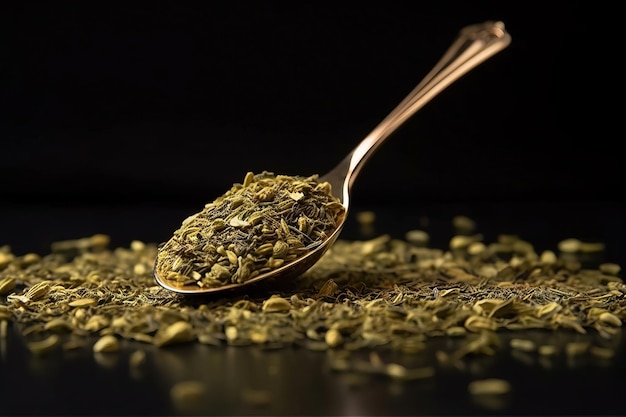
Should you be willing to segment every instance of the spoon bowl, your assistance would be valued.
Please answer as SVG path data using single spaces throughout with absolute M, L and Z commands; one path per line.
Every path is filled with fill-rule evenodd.
M 382 143 L 407 120 L 448 86 L 478 65 L 508 46 L 512 40 L 501 21 L 488 21 L 483 23 L 464 27 L 442 57 L 432 69 L 412 91 L 337 165 L 330 171 L 319 178 L 321 182 L 329 182 L 332 188 L 333 195 L 338 198 L 345 209 L 334 231 L 319 245 L 304 255 L 280 267 L 259 275 L 245 282 L 227 284 L 217 287 L 201 287 L 195 284 L 183 284 L 159 277 L 156 259 L 153 271 L 156 281 L 165 288 L 178 293 L 213 293 L 236 289 L 270 278 L 293 278 L 303 273 L 314 265 L 335 242 L 343 229 L 349 210 L 351 188 L 361 169 Z
M 223 285 L 219 287 L 212 287 L 204 288 L 194 284 L 179 284 L 174 281 L 162 279 L 157 272 L 156 264 L 153 272 L 157 282 L 162 286 L 167 289 L 175 292 L 187 294 L 196 293 L 212 293 L 233 290 L 271 278 L 278 278 L 282 279 L 295 278 L 309 269 L 321 258 L 328 249 L 337 239 L 345 223 L 345 217 L 330 236 L 325 239 L 322 243 L 313 250 L 289 263 L 285 264 L 280 267 L 259 275 L 242 283 L 232 283 Z

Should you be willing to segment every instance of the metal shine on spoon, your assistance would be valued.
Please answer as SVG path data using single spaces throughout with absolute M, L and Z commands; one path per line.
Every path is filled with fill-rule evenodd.
M 455 40 L 440 60 L 424 78 L 389 114 L 370 134 L 366 137 L 332 170 L 319 178 L 320 182 L 328 181 L 331 185 L 333 192 L 345 208 L 345 212 L 335 230 L 327 239 L 314 249 L 291 262 L 242 283 L 232 283 L 217 287 L 203 287 L 193 284 L 184 285 L 164 279 L 157 274 L 158 256 L 155 262 L 154 273 L 157 282 L 165 288 L 178 293 L 212 293 L 234 289 L 269 278 L 298 276 L 314 265 L 337 239 L 344 225 L 348 212 L 351 187 L 361 169 L 382 143 L 407 120 L 444 89 L 475 67 L 508 46 L 512 40 L 501 21 L 488 21 L 481 24 L 471 25 L 462 29 Z

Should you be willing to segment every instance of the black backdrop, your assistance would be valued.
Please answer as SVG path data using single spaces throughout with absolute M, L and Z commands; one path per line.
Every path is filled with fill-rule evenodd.
M 6 33 L 0 85 L 2 107 L 0 175 L 4 179 L 0 199 L 16 203 L 145 202 L 201 204 L 216 197 L 248 172 L 265 170 L 289 174 L 325 173 L 350 151 L 429 71 L 464 26 L 489 20 L 502 20 L 513 37 L 512 45 L 465 76 L 424 108 L 384 144 L 362 172 L 354 190 L 354 203 L 375 204 L 392 199 L 438 201 L 612 199 L 621 182 L 622 168 L 614 137 L 600 132 L 589 115 L 598 105 L 581 98 L 581 93 L 594 87 L 588 70 L 596 66 L 594 50 L 580 44 L 595 30 L 586 24 L 588 10 L 570 2 L 552 2 L 542 7 L 524 2 L 499 2 L 489 5 L 442 3 L 431 7 L 411 2 L 365 2 L 327 5 L 224 2 L 25 2 L 3 7 Z

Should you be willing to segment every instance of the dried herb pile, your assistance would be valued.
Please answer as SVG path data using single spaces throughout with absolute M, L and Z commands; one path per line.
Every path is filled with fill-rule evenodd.
M 296 346 L 318 350 L 356 350 L 382 347 L 405 352 L 421 352 L 431 338 L 447 337 L 467 340 L 462 348 L 448 354 L 447 359 L 458 359 L 468 354 L 492 354 L 498 348 L 498 332 L 531 329 L 563 329 L 580 334 L 596 334 L 609 341 L 620 334 L 623 321 L 626 317 L 626 287 L 619 276 L 619 265 L 606 263 L 592 269 L 583 268 L 570 251 L 601 249 L 596 245 L 568 239 L 559 244 L 560 252 L 536 253 L 532 244 L 516 236 L 502 235 L 494 242 L 483 242 L 480 234 L 452 236 L 449 248 L 424 247 L 425 232 L 411 231 L 404 240 L 384 235 L 365 241 L 338 240 L 314 267 L 295 280 L 268 284 L 248 293 L 235 293 L 215 298 L 189 298 L 169 291 L 155 284 L 151 269 L 158 252 L 157 245 L 134 241 L 127 247 L 109 248 L 106 235 L 55 243 L 49 255 L 14 255 L 8 246 L 0 248 L 0 336 L 6 337 L 8 326 L 17 326 L 33 352 L 41 353 L 60 348 L 68 349 L 85 346 L 101 351 L 117 350 L 120 339 L 130 339 L 161 347 L 179 343 L 201 343 L 215 346 L 252 345 L 273 348 Z M 517 347 L 531 349 L 528 341 L 516 340 Z M 536 346 L 537 350 L 549 354 L 550 347 Z M 90 336 L 99 336 L 96 345 Z
M 201 287 L 219 287 L 229 284 L 246 282 L 261 274 L 278 268 L 306 254 L 326 240 L 336 229 L 346 209 L 337 198 L 332 195 L 331 184 L 320 181 L 317 175 L 307 177 L 278 175 L 265 171 L 259 174 L 247 173 L 243 182 L 234 184 L 230 190 L 210 203 L 206 204 L 203 210 L 187 218 L 169 240 L 159 248 L 157 271 L 160 277 L 184 285 L 197 285 Z

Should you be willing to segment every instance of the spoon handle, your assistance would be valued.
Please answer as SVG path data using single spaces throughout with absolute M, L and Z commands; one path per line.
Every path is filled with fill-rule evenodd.
M 509 45 L 511 39 L 502 22 L 488 21 L 484 23 L 468 26 L 462 29 L 458 36 L 435 66 L 424 78 L 379 124 L 368 136 L 361 141 L 351 153 L 346 156 L 342 162 L 324 176 L 325 180 L 329 181 L 333 187 L 340 187 L 342 195 L 340 197 L 344 205 L 348 206 L 349 192 L 355 179 L 365 162 L 374 152 L 393 132 L 416 112 L 447 87 L 475 67 Z

